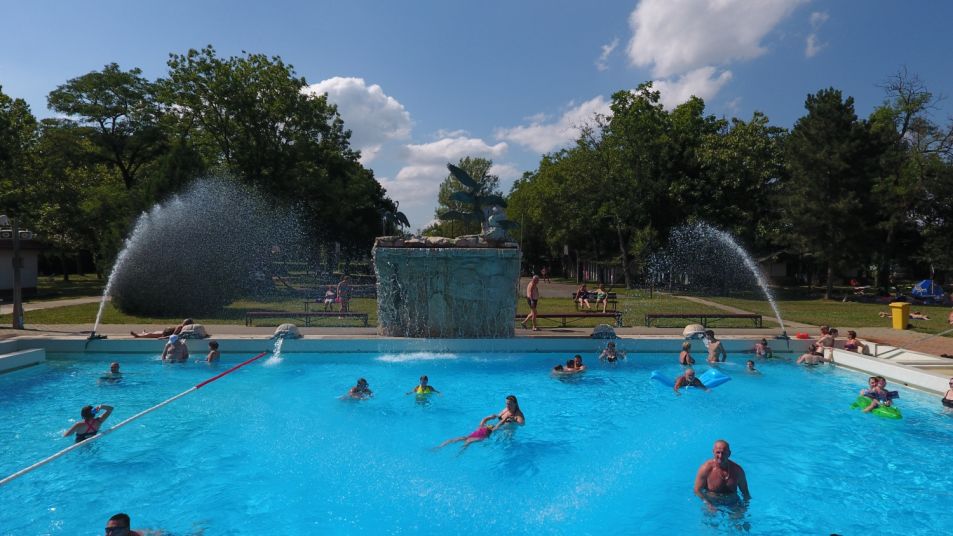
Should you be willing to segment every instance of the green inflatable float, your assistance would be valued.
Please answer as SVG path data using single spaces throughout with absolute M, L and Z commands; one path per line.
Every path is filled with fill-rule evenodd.
M 901 419 L 902 415 L 896 407 L 879 405 L 870 412 L 873 414 L 883 418 L 894 419 Z M 851 406 L 852 409 L 862 409 L 868 407 L 872 402 L 871 398 L 864 396 L 859 396 L 855 402 Z

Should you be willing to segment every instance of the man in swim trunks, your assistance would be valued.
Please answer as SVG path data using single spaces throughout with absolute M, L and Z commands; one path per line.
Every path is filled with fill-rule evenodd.
M 100 382 L 110 383 L 114 383 L 118 382 L 122 380 L 122 374 L 120 371 L 120 366 L 118 362 L 112 362 L 110 366 L 109 372 L 103 374 L 100 378 Z
M 745 473 L 741 466 L 729 460 L 731 452 L 727 441 L 720 439 L 714 443 L 713 451 L 713 458 L 703 463 L 697 472 L 694 485 L 694 493 L 711 508 L 714 508 L 713 501 L 718 503 L 733 502 L 737 501 L 739 489 L 745 501 L 751 499 Z
M 419 378 L 419 384 L 412 389 L 413 390 L 405 394 L 427 395 L 433 393 L 441 394 L 438 390 L 432 386 L 428 385 L 429 380 L 428 376 L 424 375 Z
M 528 314 L 521 324 L 525 330 L 527 326 L 526 323 L 530 320 L 533 331 L 539 331 L 536 321 L 537 309 L 539 297 L 538 282 L 539 284 L 539 276 L 534 275 L 531 279 L 526 288 L 526 297 L 530 310 Z
M 168 342 L 165 346 L 161 358 L 164 361 L 175 362 L 185 362 L 188 360 L 189 354 L 188 348 L 185 342 L 180 339 L 178 335 L 171 335 Z
M 134 530 L 131 530 L 131 521 L 129 516 L 124 513 L 118 513 L 110 517 L 105 528 L 105 532 L 106 536 L 143 536 L 142 532 Z
M 573 357 L 574 367 L 576 372 L 583 372 L 586 370 L 586 366 L 583 364 L 581 355 L 578 354 Z
M 692 387 L 704 389 L 706 391 L 710 391 L 696 376 L 693 368 L 690 367 L 685 369 L 684 373 L 675 380 L 673 388 L 676 394 L 680 394 L 679 389 L 683 387 Z
M 706 330 L 705 334 L 708 342 L 708 351 L 709 353 L 708 362 L 711 363 L 723 362 L 727 360 L 727 353 L 723 346 L 721 341 L 716 338 L 713 330 Z

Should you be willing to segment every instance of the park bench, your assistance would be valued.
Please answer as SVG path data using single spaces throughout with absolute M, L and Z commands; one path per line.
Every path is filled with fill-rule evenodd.
M 575 321 L 584 319 L 601 318 L 614 319 L 616 327 L 622 327 L 622 312 L 605 312 L 607 313 L 597 312 L 567 313 L 537 313 L 536 318 L 539 319 L 559 320 L 562 327 L 566 327 L 570 320 Z M 522 321 L 527 317 L 524 315 L 517 315 L 515 320 Z
M 681 319 L 698 320 L 704 327 L 708 327 L 709 320 L 730 319 L 748 319 L 753 320 L 756 327 L 762 327 L 762 315 L 758 314 L 743 313 L 647 313 L 645 316 L 645 326 L 650 327 L 653 320 L 656 321 L 660 319 Z
M 304 320 L 306 327 L 310 327 L 312 318 L 349 318 L 358 319 L 362 321 L 364 327 L 368 327 L 368 314 L 359 312 L 310 311 L 306 312 L 286 311 L 250 311 L 245 313 L 245 325 L 250 327 L 255 319 L 270 318 L 281 318 L 300 319 Z
M 607 292 L 606 309 L 608 311 L 617 311 L 618 300 L 616 292 Z M 587 297 L 594 311 L 602 308 L 597 308 L 596 297 L 596 292 L 592 291 L 587 291 Z M 580 305 L 578 301 L 577 293 L 573 292 L 571 295 L 576 309 L 578 312 L 580 309 Z

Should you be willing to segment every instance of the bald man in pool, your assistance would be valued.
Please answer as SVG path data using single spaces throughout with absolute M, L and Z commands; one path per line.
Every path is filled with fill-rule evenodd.
M 694 485 L 694 491 L 709 507 L 713 507 L 717 504 L 732 504 L 737 502 L 739 489 L 744 500 L 750 499 L 748 487 L 745 473 L 741 466 L 729 460 L 731 452 L 727 441 L 720 439 L 713 444 L 713 458 L 703 463 L 697 473 Z

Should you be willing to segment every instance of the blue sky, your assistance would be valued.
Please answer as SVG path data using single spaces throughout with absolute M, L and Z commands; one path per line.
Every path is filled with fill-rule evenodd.
M 281 56 L 318 91 L 336 101 L 364 161 L 410 218 L 413 228 L 423 227 L 433 216 L 437 187 L 446 175 L 445 164 L 466 155 L 492 158 L 505 190 L 525 171 L 535 169 L 541 154 L 566 146 L 594 113 L 605 112 L 612 93 L 654 79 L 670 106 L 695 93 L 705 99 L 710 114 L 748 118 L 755 109 L 765 112 L 775 124 L 789 128 L 802 113 L 805 95 L 831 85 L 854 97 L 859 114 L 865 116 L 884 99 L 880 84 L 902 66 L 919 75 L 935 94 L 953 94 L 953 69 L 951 65 L 953 2 L 862 0 L 641 0 L 589 2 L 559 0 L 409 1 L 276 1 L 261 3 L 227 1 L 181 2 L 10 2 L 0 0 L 0 84 L 6 94 L 28 100 L 36 116 L 47 117 L 45 94 L 68 79 L 116 62 L 126 69 L 139 66 L 150 79 L 165 75 L 168 54 L 212 44 L 223 57 L 246 50 Z M 935 119 L 945 122 L 953 110 L 950 101 L 943 101 Z

